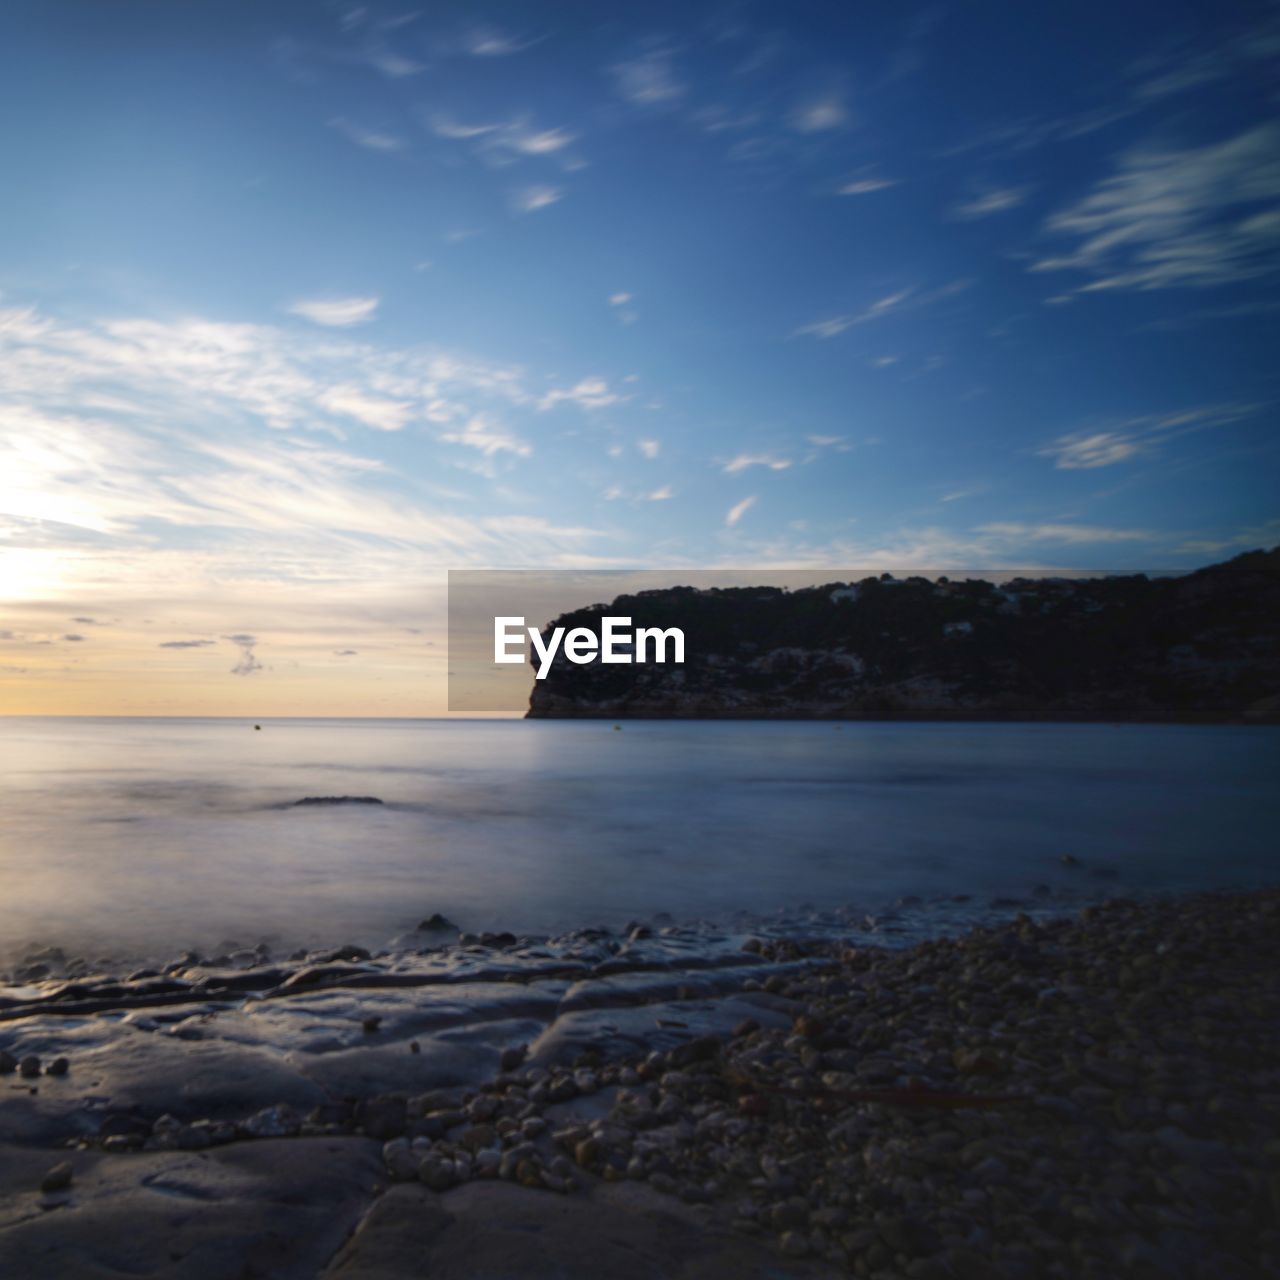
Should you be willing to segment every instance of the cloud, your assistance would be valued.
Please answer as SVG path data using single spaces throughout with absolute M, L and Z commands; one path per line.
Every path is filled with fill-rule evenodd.
M 645 495 L 645 500 L 654 502 L 669 500 L 674 497 L 674 493 L 672 489 L 669 485 L 665 485 L 652 491 Z
M 194 640 L 184 640 L 161 642 L 157 647 L 177 650 L 207 647 L 215 645 L 215 641 L 207 639 L 196 639 Z
M 372 396 L 355 386 L 348 384 L 325 389 L 318 398 L 318 403 L 330 412 L 350 418 L 376 430 L 391 432 L 401 430 L 415 409 L 412 403 Z
M 397 152 L 403 150 L 405 146 L 403 140 L 394 135 L 361 127 L 342 117 L 336 117 L 329 121 L 329 126 L 339 132 L 350 141 L 363 148 L 381 152 Z
M 499 426 L 483 414 L 477 414 L 470 419 L 462 430 L 443 433 L 438 437 L 442 442 L 458 444 L 477 450 L 487 458 L 505 452 L 509 452 L 519 457 L 530 457 L 533 452 L 532 446 Z
M 577 142 L 577 135 L 563 128 L 538 129 L 532 125 L 527 117 L 506 122 L 480 123 L 460 123 L 450 117 L 437 115 L 430 119 L 430 128 L 436 136 L 448 140 L 473 142 L 481 155 L 487 155 L 504 164 L 518 158 L 552 156 Z
M 82 642 L 86 639 L 83 635 L 71 633 L 73 634 L 65 634 L 61 637 L 63 641 L 72 642 Z
M 852 327 L 876 320 L 900 308 L 915 291 L 909 288 L 876 300 L 861 312 L 839 315 L 805 325 L 795 330 L 793 336 L 812 336 L 824 339 L 834 338 Z
M 437 136 L 450 140 L 469 140 L 489 135 L 501 129 L 502 125 L 498 123 L 488 124 L 464 124 L 455 122 L 449 117 L 434 117 L 431 126 L 433 131 Z
M 978 533 L 1029 542 L 1051 541 L 1073 545 L 1141 541 L 1153 541 L 1160 536 L 1148 530 L 1056 523 L 993 522 L 976 527 Z
M 1140 415 L 1112 425 L 1064 435 L 1037 451 L 1038 456 L 1053 458 L 1057 470 L 1089 470 L 1113 465 L 1150 452 L 1158 446 L 1188 433 L 1233 425 L 1252 416 L 1261 406 L 1247 403 L 1225 403 L 1195 406 L 1169 412 Z
M 520 153 L 532 156 L 553 154 L 572 144 L 577 136 L 562 129 L 550 129 L 539 131 L 531 131 L 517 130 L 513 132 L 507 145 Z
M 1144 450 L 1143 444 L 1131 437 L 1112 432 L 1100 432 L 1088 435 L 1069 435 L 1061 437 L 1052 444 L 1038 450 L 1038 456 L 1054 458 L 1055 468 L 1065 470 L 1081 470 L 1105 467 L 1130 459 Z
M 612 69 L 617 94 L 633 105 L 647 108 L 672 105 L 686 96 L 687 86 L 679 80 L 673 68 L 671 54 L 664 50 L 656 50 L 638 58 L 615 65 Z
M 489 473 L 463 464 L 459 452 L 484 460 L 528 457 L 533 447 L 502 421 L 507 412 L 537 413 L 538 399 L 522 370 L 455 353 L 371 345 L 340 334 L 201 320 L 113 319 L 85 325 L 60 324 L 26 309 L 0 309 L 0 475 L 4 476 L 3 510 L 10 582 L 21 572 L 73 607 L 95 600 L 98 617 L 123 584 L 164 598 L 187 590 L 201 598 L 227 598 L 231 583 L 273 583 L 309 584 L 316 594 L 344 582 L 368 585 L 378 565 L 543 561 L 572 555 L 580 538 L 551 527 L 519 535 L 455 506 L 471 495 L 443 489 L 436 477 L 443 466 Z M 405 417 L 438 426 L 444 435 L 416 437 L 409 471 L 323 440 L 316 433 L 395 426 Z M 604 381 L 587 378 L 556 396 L 588 408 L 613 398 Z M 386 569 L 388 583 L 409 580 L 398 567 Z M 217 634 L 217 622 L 187 628 Z M 490 513 L 498 496 L 485 494 Z
M 1014 208 L 1024 203 L 1029 193 L 1028 188 L 1005 188 L 991 190 L 953 207 L 951 216 L 963 220 L 975 220 L 985 218 Z
M 637 442 L 637 447 L 645 458 L 650 459 L 655 459 L 659 454 L 661 446 L 659 441 L 655 439 L 642 439 Z
M 342 656 L 340 657 L 354 656 L 358 656 L 358 650 L 352 649 L 334 650 L 334 656 Z
M 425 66 L 390 50 L 382 49 L 370 49 L 365 56 L 366 63 L 389 79 L 401 79 L 419 74 L 426 70 Z
M 608 301 L 610 306 L 615 307 L 624 306 L 632 300 L 633 294 L 626 292 L 617 292 L 609 296 Z
M 731 528 L 737 525 L 741 519 L 751 507 L 755 505 L 758 498 L 754 495 L 745 498 L 733 506 L 728 512 L 725 519 L 725 526 Z
M 737 474 L 752 467 L 760 466 L 775 471 L 783 471 L 793 466 L 790 460 L 766 454 L 741 454 L 736 456 L 724 465 L 723 470 L 726 474 Z M 835 437 L 829 438 L 834 443 Z
M 1176 287 L 1214 287 L 1270 275 L 1280 263 L 1280 125 L 1266 123 L 1214 144 L 1181 150 L 1148 147 L 1127 151 L 1116 160 L 1113 174 L 1099 182 L 1090 194 L 1046 220 L 1046 233 L 1077 241 L 1070 253 L 1042 258 L 1031 266 L 1032 271 L 1078 271 L 1096 277 L 1077 292 L 1125 289 L 1144 291 Z
M 250 676 L 264 669 L 254 654 L 254 649 L 258 642 L 253 635 L 243 634 L 229 635 L 223 638 L 240 647 L 241 652 L 239 659 L 231 669 L 231 674 L 238 676 Z
M 560 189 L 547 185 L 534 185 L 520 189 L 512 194 L 512 205 L 519 213 L 530 213 L 547 207 L 560 201 L 563 197 L 563 193 Z
M 812 336 L 824 339 L 834 338 L 854 325 L 858 321 L 851 315 L 839 315 L 804 325 L 794 331 L 794 336 Z
M 82 625 L 95 626 L 105 625 L 95 618 L 86 616 L 75 616 L 71 618 L 72 621 Z
M 812 101 L 801 107 L 792 115 L 791 122 L 793 129 L 803 133 L 812 133 L 842 128 L 850 122 L 850 115 L 841 97 L 833 94 Z
M 837 194 L 847 196 L 865 195 L 890 188 L 899 184 L 897 180 L 881 178 L 867 178 L 846 182 L 837 188 Z
M 464 48 L 471 56 L 487 58 L 509 57 L 536 46 L 545 37 L 521 38 L 493 26 L 480 26 L 469 31 L 464 39 Z
M 621 401 L 624 397 L 611 391 L 606 380 L 599 377 L 588 377 L 581 380 L 574 386 L 568 389 L 554 389 L 544 394 L 537 402 L 537 407 L 541 410 L 548 410 L 562 403 L 572 403 L 585 410 L 602 408 Z
M 367 322 L 372 319 L 380 300 L 375 296 L 303 300 L 294 301 L 286 310 L 325 327 L 349 327 Z

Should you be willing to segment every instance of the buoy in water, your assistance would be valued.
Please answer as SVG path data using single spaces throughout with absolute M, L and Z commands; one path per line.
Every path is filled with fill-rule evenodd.
M 261 729 L 261 725 L 259 724 L 255 724 L 254 726 L 254 730 L 256 731 L 260 731 Z

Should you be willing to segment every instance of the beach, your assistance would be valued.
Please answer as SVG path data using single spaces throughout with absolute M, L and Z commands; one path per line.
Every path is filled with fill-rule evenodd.
M 540 941 L 500 935 L 432 938 L 436 920 L 418 952 L 373 956 L 352 945 L 290 961 L 214 968 L 193 957 L 167 971 L 79 981 L 40 979 L 0 1007 L 2 1266 L 8 1274 L 204 1276 L 618 1275 L 854 1275 L 876 1277 L 1258 1276 L 1280 1263 L 1274 1159 L 1280 1150 L 1280 891 L 1110 898 L 1081 909 L 1014 910 L 972 931 L 902 947 L 858 937 L 725 936 L 717 946 L 677 925 L 582 930 Z

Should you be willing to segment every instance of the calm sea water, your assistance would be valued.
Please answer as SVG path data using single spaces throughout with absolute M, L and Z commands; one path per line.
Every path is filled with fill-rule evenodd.
M 34 941 L 81 954 L 166 958 L 179 950 L 267 940 L 276 948 L 354 941 L 379 946 L 436 910 L 467 928 L 541 932 L 668 913 L 679 919 L 853 904 L 872 911 L 903 895 L 1021 895 L 1038 883 L 1070 895 L 1104 872 L 1125 890 L 1246 885 L 1280 880 L 1275 834 L 1280 827 L 1280 732 L 1270 728 L 956 724 L 628 723 L 620 733 L 600 722 L 280 721 L 178 720 L 0 719 L 0 953 Z M 316 794 L 377 795 L 383 808 L 293 809 L 293 800 Z

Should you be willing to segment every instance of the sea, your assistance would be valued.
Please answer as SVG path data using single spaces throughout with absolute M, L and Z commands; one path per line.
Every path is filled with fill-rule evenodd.
M 267 945 L 275 952 L 349 943 L 375 948 L 410 944 L 418 921 L 438 911 L 465 930 L 544 934 L 585 926 L 618 929 L 635 922 L 763 922 L 801 932 L 852 920 L 904 937 L 969 925 L 1015 905 L 1065 910 L 1104 896 L 1255 886 L 1280 881 L 1280 731 L 1273 727 L 946 723 L 661 722 L 342 719 L 242 719 L 0 718 L 0 958 L 43 946 L 124 963 L 164 962 L 183 952 Z M 306 796 L 377 796 L 382 805 L 295 805 Z

